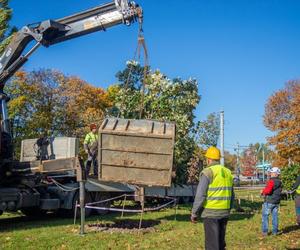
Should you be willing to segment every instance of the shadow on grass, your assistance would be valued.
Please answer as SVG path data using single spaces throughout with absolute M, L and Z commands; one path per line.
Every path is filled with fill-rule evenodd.
M 288 226 L 282 229 L 282 233 L 289 233 L 295 231 L 300 230 L 300 226 L 296 225 L 290 225 L 292 226 Z
M 190 214 L 177 214 L 176 216 L 174 215 L 170 215 L 158 218 L 160 220 L 178 221 L 183 222 L 189 222 L 190 220 Z M 229 219 L 230 221 L 234 221 L 248 219 L 252 218 L 254 215 L 255 214 L 247 213 L 231 213 Z M 199 222 L 202 222 L 202 220 L 203 219 L 199 218 Z
M 29 217 L 21 215 L 20 216 L 11 218 L 6 218 L 0 219 L 0 232 L 4 232 L 11 231 L 27 229 L 36 228 L 47 226 L 53 226 L 68 225 L 72 224 L 72 219 L 63 219 L 53 215 L 45 215 L 42 217 Z
M 21 215 L 17 217 L 7 218 L 0 218 L 0 232 L 5 232 L 19 230 L 29 229 L 33 229 L 43 227 L 49 227 L 66 226 L 74 224 L 74 218 L 62 218 L 55 214 L 48 214 L 43 216 L 37 217 L 29 217 L 25 216 Z M 95 222 L 95 220 L 108 221 L 116 220 L 114 219 L 120 215 L 117 213 L 111 213 L 113 214 L 101 215 L 97 215 L 86 218 L 86 224 L 90 223 Z M 78 225 L 80 222 L 80 218 L 76 218 L 76 224 Z
M 235 209 L 238 211 L 241 209 L 245 211 L 254 211 L 261 210 L 263 202 L 261 201 L 253 201 L 245 199 L 240 199 L 240 205 L 237 199 L 236 201 L 235 199 L 234 208 Z
M 22 230 L 35 229 L 45 227 L 70 226 L 74 225 L 74 218 L 64 218 L 54 213 L 50 213 L 42 216 L 32 217 L 25 216 L 20 213 L 19 216 L 14 217 L 2 218 L 0 216 L 0 232 L 9 232 L 13 231 Z M 140 221 L 139 219 L 134 219 L 127 216 L 121 219 L 120 217 L 120 213 L 115 213 L 113 212 L 108 214 L 102 215 L 93 215 L 86 218 L 85 224 L 88 228 L 95 227 L 93 228 L 99 227 L 111 229 L 123 229 L 125 230 L 138 229 Z M 146 219 L 146 218 L 142 220 L 141 229 L 146 229 L 151 228 L 157 225 L 162 224 L 160 218 L 154 219 Z M 76 225 L 78 226 L 80 223 L 80 218 L 76 218 Z
M 139 229 L 140 225 L 140 220 L 136 219 L 118 219 L 113 222 L 97 222 L 87 223 L 89 228 L 102 229 L 108 230 L 111 229 L 130 230 L 133 229 Z M 150 220 L 143 220 L 141 224 L 141 229 L 145 229 L 154 227 L 155 226 L 160 224 L 160 221 L 158 220 L 148 219 Z
M 248 219 L 252 218 L 254 216 L 255 212 L 260 211 L 262 206 L 262 202 L 258 201 L 252 201 L 245 199 L 240 199 L 240 203 L 237 201 L 235 201 L 234 207 L 230 215 L 229 221 L 234 221 Z M 192 207 L 192 204 L 188 205 L 181 206 L 178 209 L 179 212 L 181 209 L 190 211 L 186 214 L 177 214 L 176 216 L 176 220 L 179 221 L 190 221 L 190 215 Z M 169 221 L 175 220 L 175 212 L 174 215 L 169 215 L 162 217 L 158 219 L 165 220 L 171 220 Z M 199 220 L 201 221 L 201 217 Z

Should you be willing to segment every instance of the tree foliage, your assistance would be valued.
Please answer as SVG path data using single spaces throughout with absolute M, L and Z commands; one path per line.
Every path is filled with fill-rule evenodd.
M 274 133 L 273 136 L 268 138 L 269 144 L 274 145 L 277 154 L 277 158 L 275 160 L 275 164 L 281 166 L 285 166 L 289 162 L 300 163 L 300 80 L 296 80 L 294 81 L 289 81 L 284 88 L 280 90 L 275 93 L 269 98 L 265 108 L 264 123 L 266 127 Z
M 143 79 L 143 68 L 139 66 L 136 62 L 129 62 L 124 70 L 117 74 L 120 84 L 111 86 L 108 90 L 110 100 L 113 102 L 115 108 L 111 110 L 110 114 L 115 116 L 119 115 L 120 117 L 138 119 L 141 106 L 143 109 L 142 118 L 164 121 L 172 121 L 176 122 L 175 166 L 176 168 L 176 181 L 184 183 L 187 179 L 187 165 L 193 154 L 196 144 L 191 134 L 194 123 L 194 112 L 196 107 L 199 102 L 200 98 L 198 94 L 198 85 L 195 79 L 182 80 L 178 78 L 171 80 L 159 71 L 151 72 L 147 75 L 147 79 Z M 144 97 L 141 91 L 141 82 L 145 81 L 145 90 Z M 126 88 L 126 82 L 129 77 L 130 86 Z
M 202 148 L 198 146 L 197 146 L 193 153 L 192 157 L 188 163 L 188 180 L 187 182 L 191 184 L 195 184 L 199 182 L 199 177 L 200 173 L 207 164 L 206 165 L 205 154 L 205 150 Z
M 216 146 L 217 144 L 220 132 L 220 124 L 219 117 L 216 113 L 212 113 L 207 116 L 206 120 L 198 121 L 195 125 L 192 130 L 192 136 L 196 145 L 195 149 L 193 153 L 192 157 L 188 163 L 188 183 L 197 183 L 199 178 L 199 174 L 203 168 L 203 167 L 207 166 L 205 156 L 206 149 L 211 146 Z
M 226 167 L 233 171 L 236 169 L 237 163 L 237 156 L 234 154 L 229 153 L 231 152 L 225 151 L 224 154 L 224 162 Z
M 256 153 L 257 153 L 253 147 L 252 147 L 245 149 L 242 155 L 241 161 L 241 165 L 242 175 L 247 176 L 254 176 L 255 168 L 255 167 L 257 163 L 257 158 Z
M 211 146 L 217 146 L 218 141 L 220 133 L 220 121 L 219 117 L 216 113 L 212 113 L 207 116 L 206 120 L 202 121 L 199 121 L 195 127 L 194 133 L 196 142 L 201 146 L 207 148 Z
M 8 6 L 9 0 L 0 0 L 0 55 L 1 55 L 11 39 L 11 34 L 17 29 L 15 28 L 10 28 L 9 23 L 12 17 L 12 9 Z
M 273 156 L 274 158 L 274 153 L 271 148 L 270 148 L 268 144 L 260 143 L 256 142 L 258 143 L 250 144 L 249 143 L 249 148 L 250 148 L 256 152 L 256 156 L 257 164 L 262 164 L 264 160 L 265 164 L 267 161 L 268 163 L 272 162 Z
M 29 138 L 36 138 L 42 135 L 50 135 L 55 136 L 59 135 L 83 137 L 88 130 L 88 125 L 92 122 L 96 122 L 100 123 L 103 118 L 106 108 L 110 106 L 107 94 L 103 89 L 92 86 L 86 82 L 76 77 L 68 77 L 59 72 L 52 70 L 43 70 L 34 71 L 27 73 L 23 71 L 17 72 L 10 82 L 6 85 L 6 91 L 12 98 L 9 104 L 9 112 L 10 118 L 13 122 L 14 132 L 14 136 L 18 149 L 22 139 Z
M 289 165 L 291 166 L 284 167 L 281 172 L 281 178 L 283 185 L 284 189 L 287 190 L 292 190 L 293 186 L 293 185 L 295 182 L 300 173 L 300 165 Z
M 63 77 L 60 87 L 62 91 L 61 96 L 64 109 L 62 115 L 64 116 L 61 130 L 64 134 L 68 136 L 75 135 L 81 135 L 85 133 L 88 125 L 92 123 L 101 124 L 102 121 L 106 113 L 106 109 L 112 105 L 108 98 L 108 93 L 101 88 L 95 87 L 89 84 L 81 79 L 77 77 Z
M 242 151 L 240 160 L 242 174 L 245 176 L 254 176 L 255 174 L 256 169 L 256 165 L 264 163 L 270 163 L 274 157 L 274 153 L 267 144 L 259 143 L 251 143 Z

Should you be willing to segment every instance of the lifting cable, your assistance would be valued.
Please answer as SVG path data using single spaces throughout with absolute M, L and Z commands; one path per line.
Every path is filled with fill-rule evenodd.
M 139 22 L 138 39 L 138 43 L 132 61 L 134 62 L 138 60 L 139 63 L 141 59 L 141 50 L 143 50 L 144 64 L 143 77 L 142 82 L 141 93 L 141 97 L 139 111 L 139 118 L 140 120 L 143 116 L 144 108 L 144 103 L 145 89 L 147 74 L 148 76 L 149 67 L 148 52 L 144 36 L 143 25 L 142 27 L 142 22 Z M 124 86 L 125 92 L 125 94 L 128 89 L 128 86 L 132 72 L 133 68 L 133 64 L 130 65 L 130 66 L 128 75 Z M 121 106 L 118 115 L 118 119 L 120 116 L 121 111 L 124 106 L 125 102 L 125 96 L 124 94 L 121 102 Z
M 171 205 L 176 206 L 177 202 L 177 199 L 173 197 L 165 196 L 146 196 L 144 197 L 156 198 L 165 200 L 167 201 L 163 204 L 159 204 L 158 206 L 141 209 L 132 209 L 118 208 L 102 206 L 97 206 L 98 204 L 102 204 L 113 201 L 118 200 L 121 198 L 132 197 L 138 197 L 141 195 L 132 195 L 125 194 L 107 199 L 94 202 L 88 203 L 85 204 L 85 208 L 99 210 L 122 212 L 134 213 L 145 212 L 158 211 Z M 80 204 L 76 206 L 80 207 Z
M 79 189 L 79 187 L 74 188 L 72 187 L 67 186 L 60 183 L 52 178 L 51 179 L 51 180 L 53 183 L 54 184 L 60 189 L 66 192 L 71 192 L 75 191 Z

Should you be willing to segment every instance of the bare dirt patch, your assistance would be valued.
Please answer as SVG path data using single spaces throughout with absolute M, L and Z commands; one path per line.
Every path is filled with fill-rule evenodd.
M 89 224 L 87 230 L 90 231 L 97 231 L 113 233 L 134 233 L 138 232 L 141 233 L 155 232 L 156 230 L 155 226 L 161 223 L 159 220 L 143 220 L 142 223 L 141 227 L 139 230 L 139 225 L 140 221 L 138 220 L 117 220 L 114 222 L 101 222 L 97 223 Z

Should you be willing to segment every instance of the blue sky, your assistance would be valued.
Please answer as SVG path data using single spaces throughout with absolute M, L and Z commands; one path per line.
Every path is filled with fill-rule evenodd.
M 145 14 L 144 27 L 146 40 L 150 56 L 150 63 L 153 69 L 159 69 L 169 77 L 196 78 L 199 83 L 199 94 L 203 97 L 196 112 L 197 119 L 203 120 L 211 112 L 225 111 L 225 147 L 230 151 L 237 141 L 244 146 L 252 142 L 265 142 L 265 137 L 271 135 L 264 127 L 262 121 L 265 103 L 270 95 L 284 86 L 286 81 L 300 77 L 300 1 L 288 0 L 220 0 L 153 1 L 139 0 L 138 3 L 143 7 Z M 104 33 L 98 33 L 86 36 L 56 45 L 48 49 L 42 48 L 34 54 L 24 68 L 28 70 L 42 68 L 54 68 L 70 75 L 76 75 L 97 86 L 106 87 L 110 84 L 116 82 L 115 73 L 124 67 L 126 60 L 132 58 L 136 46 L 137 24 L 129 28 L 121 25 L 113 28 Z M 56 19 L 107 2 L 103 0 L 72 1 L 68 0 L 34 0 L 18 1 L 11 1 L 11 5 L 14 10 L 12 24 L 19 28 L 26 24 L 32 23 L 48 19 Z

